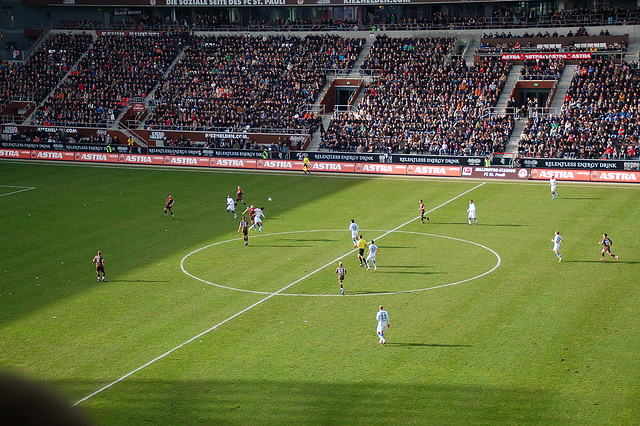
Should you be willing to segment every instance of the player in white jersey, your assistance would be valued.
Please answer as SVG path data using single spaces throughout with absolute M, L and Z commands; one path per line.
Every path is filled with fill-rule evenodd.
M 557 196 L 559 199 L 559 195 L 556 191 L 557 184 L 557 180 L 555 178 L 553 174 L 549 182 L 552 198 L 553 199 L 555 199 Z
M 552 239 L 553 244 L 554 242 L 553 250 L 560 262 L 563 260 L 562 256 L 559 251 L 560 251 L 560 245 L 563 240 L 564 239 L 560 236 L 559 231 L 555 231 L 555 235 Z
M 367 271 L 370 270 L 369 260 L 370 261 L 372 262 L 374 267 L 374 271 L 377 271 L 376 258 L 376 252 L 378 251 L 378 247 L 375 244 L 373 240 L 372 240 L 369 246 L 369 249 L 367 257 L 365 261 L 367 267 Z
M 376 319 L 378 323 L 377 328 L 377 334 L 380 340 L 379 344 L 386 344 L 386 340 L 384 337 L 384 333 L 390 326 L 389 313 L 382 307 L 384 306 L 380 305 L 379 310 L 376 315 Z
M 476 215 L 476 207 L 472 199 L 469 202 L 469 206 L 467 210 L 468 214 L 468 225 L 471 225 L 472 221 L 472 219 L 475 220 L 475 224 L 478 225 L 478 223 Z
M 358 226 L 353 219 L 352 219 L 348 229 L 351 231 L 352 239 L 355 248 L 356 247 L 357 247 L 358 236 L 359 232 L 359 228 Z
M 234 219 L 238 217 L 237 216 L 235 212 L 235 202 L 233 198 L 229 195 L 228 194 L 227 201 L 227 212 L 233 213 L 234 215 Z
M 262 231 L 262 218 L 266 218 L 266 217 L 263 212 L 264 207 L 259 207 L 261 208 L 256 208 L 254 211 L 255 215 L 254 218 L 254 222 L 251 226 L 250 229 L 254 228 L 260 232 Z

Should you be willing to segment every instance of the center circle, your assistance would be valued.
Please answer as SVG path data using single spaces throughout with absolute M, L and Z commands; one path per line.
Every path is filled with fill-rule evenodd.
M 297 277 L 278 284 L 279 289 L 275 291 L 261 291 L 220 284 L 209 280 L 188 271 L 185 264 L 193 256 L 214 247 L 230 243 L 236 243 L 236 246 L 246 250 L 242 243 L 242 238 L 234 238 L 210 244 L 197 249 L 184 256 L 180 263 L 181 270 L 187 275 L 201 282 L 217 287 L 230 290 L 263 295 L 291 296 L 304 297 L 337 297 L 374 296 L 417 292 L 430 290 L 457 285 L 483 277 L 491 273 L 501 265 L 501 257 L 494 250 L 479 243 L 449 236 L 421 232 L 401 231 L 367 230 L 368 234 L 375 232 L 381 233 L 413 235 L 439 239 L 443 242 L 460 243 L 473 246 L 489 253 L 496 259 L 496 263 L 490 268 L 484 271 L 479 271 L 473 276 L 448 282 L 439 283 L 435 285 L 409 289 L 355 292 L 348 292 L 343 296 L 339 294 L 307 293 L 293 293 L 286 290 L 321 273 L 328 271 L 332 273 L 338 262 L 352 260 L 352 255 L 355 259 L 356 249 L 351 249 L 347 253 L 343 253 L 330 262 L 314 269 L 306 270 Z M 257 238 L 264 239 L 271 237 L 296 237 L 301 234 L 301 237 L 286 239 L 271 247 L 311 247 L 312 243 L 332 241 L 320 238 L 309 238 L 309 235 L 320 233 L 342 233 L 341 239 L 348 241 L 348 233 L 344 230 L 301 230 L 263 234 L 250 234 L 250 242 Z M 417 272 L 405 268 L 417 268 L 421 265 L 411 266 L 402 265 L 386 266 L 381 261 L 384 250 L 411 248 L 409 247 L 385 247 L 384 243 L 378 242 L 381 250 L 378 254 L 378 262 L 379 270 L 388 273 L 393 273 L 392 268 L 398 268 L 399 273 L 412 274 L 432 274 L 432 272 Z M 227 280 L 234 279 L 233 272 L 223 267 L 224 273 L 231 275 L 220 279 Z M 253 265 L 253 259 L 247 259 L 246 264 Z M 289 241 L 294 241 L 298 246 L 289 246 Z M 353 271 L 355 267 L 351 264 L 349 270 Z M 256 252 L 252 252 L 251 256 L 256 256 Z M 459 252 L 451 256 L 460 256 Z M 260 253 L 260 255 L 268 256 L 268 254 Z M 294 255 L 299 252 L 291 251 Z M 347 279 L 351 276 L 347 273 Z M 388 235 L 385 239 L 389 241 Z M 261 259 L 260 264 L 264 263 Z

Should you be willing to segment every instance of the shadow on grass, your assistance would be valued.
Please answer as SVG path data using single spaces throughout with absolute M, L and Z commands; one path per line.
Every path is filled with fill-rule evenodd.
M 94 424 L 296 424 L 300 425 L 359 424 L 485 424 L 517 423 L 550 424 L 565 423 L 568 419 L 547 408 L 557 402 L 554 392 L 523 386 L 502 387 L 489 384 L 462 384 L 442 383 L 426 377 L 417 384 L 414 376 L 403 380 L 395 376 L 392 380 L 383 372 L 378 372 L 386 381 L 365 378 L 356 382 L 305 380 L 278 380 L 266 377 L 252 380 L 189 379 L 191 380 L 129 378 L 78 406 Z M 105 385 L 102 381 L 72 380 L 50 384 L 79 399 Z
M 282 248 L 284 247 L 293 248 L 312 247 L 312 245 L 295 245 L 291 244 L 289 245 L 283 244 L 277 245 L 279 244 L 259 244 L 260 247 L 277 247 Z
M 303 239 L 283 238 L 282 239 L 282 240 L 287 241 L 307 242 L 336 242 L 340 240 L 334 239 L 315 239 L 311 238 Z
M 419 343 L 415 343 L 393 342 L 388 342 L 387 341 L 386 346 L 401 346 L 424 347 L 473 347 L 472 345 L 454 344 L 439 344 Z
M 111 282 L 114 283 L 161 283 L 165 283 L 172 282 L 169 280 L 126 280 L 115 279 L 111 280 L 108 280 L 107 283 Z
M 481 222 L 478 226 L 487 227 L 529 227 L 532 225 L 528 224 L 489 224 Z M 471 225 L 468 224 L 468 222 L 440 222 L 439 225 L 456 225 L 475 226 L 475 224 Z
M 562 263 L 600 263 L 605 264 L 603 263 L 625 264 L 640 264 L 640 262 L 638 261 L 626 261 L 622 260 L 618 261 L 612 259 L 610 260 L 608 259 L 603 261 L 601 260 L 563 260 Z

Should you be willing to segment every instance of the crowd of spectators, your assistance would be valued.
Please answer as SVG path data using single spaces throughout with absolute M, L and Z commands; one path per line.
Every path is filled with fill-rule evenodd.
M 596 38 L 598 37 L 592 37 L 592 42 L 586 42 L 582 39 L 577 44 L 574 37 L 590 37 L 587 31 L 584 27 L 580 27 L 575 34 L 570 29 L 566 36 L 565 42 L 557 43 L 559 37 L 564 38 L 564 35 L 559 35 L 556 30 L 550 34 L 548 30 L 543 34 L 540 30 L 536 34 L 526 32 L 522 35 L 514 35 L 510 32 L 484 33 L 479 46 L 475 51 L 479 54 L 513 53 L 524 52 L 565 52 L 604 51 L 608 52 L 615 51 L 622 53 L 627 51 L 627 46 L 626 41 L 604 43 Z M 606 36 L 610 35 L 608 30 L 601 30 L 599 36 Z M 550 38 L 554 38 L 554 43 L 550 42 Z
M 548 30 L 543 33 L 539 29 L 537 33 L 525 31 L 522 35 L 515 34 L 515 35 L 510 32 L 505 33 L 504 31 L 500 32 L 496 31 L 495 33 L 483 33 L 482 39 L 500 39 L 509 38 L 507 39 L 516 38 L 514 39 L 523 38 L 533 38 L 564 37 L 564 34 L 559 34 L 556 29 L 552 34 Z M 575 35 L 570 28 L 566 35 L 568 37 L 590 36 L 589 35 L 585 27 L 582 26 L 577 29 Z M 609 31 L 604 29 L 600 31 L 599 36 L 610 35 Z
M 72 29 L 93 30 L 100 29 L 102 26 L 101 22 L 97 20 L 84 19 L 80 20 L 61 20 L 55 28 L 62 29 Z
M 495 106 L 511 66 L 508 61 L 499 61 L 488 58 L 477 66 L 467 67 L 463 60 L 445 63 L 445 59 L 452 47 L 454 40 L 446 38 L 388 38 L 383 36 L 377 38 L 368 57 L 364 61 L 363 68 L 380 70 L 381 74 L 365 87 L 364 94 L 357 111 L 336 113 L 322 139 L 323 147 L 336 151 L 417 153 L 446 155 L 486 155 L 503 150 L 513 129 L 514 122 L 512 117 L 493 117 L 487 114 L 487 109 Z
M 640 152 L 639 136 L 640 132 L 640 73 L 637 63 L 621 63 L 600 59 L 581 62 L 572 80 L 560 114 L 556 115 L 530 117 L 519 144 L 518 152 L 521 157 L 556 158 L 606 159 L 625 159 L 636 158 Z
M 15 62 L 4 63 L 0 64 L 0 105 L 4 104 L 9 98 L 38 102 L 44 99 L 51 90 L 77 61 L 92 41 L 92 36 L 87 34 L 55 34 L 44 40 L 37 50 L 33 52 L 25 63 Z
M 520 73 L 519 79 L 524 80 L 560 80 L 565 67 L 565 61 L 561 59 L 537 59 L 535 60 L 529 60 L 525 61 L 521 70 Z
M 103 126 L 114 120 L 132 97 L 145 97 L 156 84 L 183 47 L 184 41 L 181 33 L 160 33 L 153 35 L 136 35 L 104 34 L 98 38 L 79 63 L 60 84 L 51 95 L 34 113 L 33 120 L 37 125 L 68 125 Z
M 364 44 L 364 39 L 345 38 L 334 35 L 310 35 L 303 38 L 288 35 L 250 36 L 225 36 L 198 37 L 186 50 L 184 58 L 176 65 L 155 93 L 153 115 L 146 121 L 149 128 L 166 129 L 172 128 L 198 130 L 218 128 L 255 128 L 304 129 L 311 132 L 318 127 L 319 119 L 309 108 L 316 100 L 325 83 L 327 69 L 349 69 L 353 66 Z

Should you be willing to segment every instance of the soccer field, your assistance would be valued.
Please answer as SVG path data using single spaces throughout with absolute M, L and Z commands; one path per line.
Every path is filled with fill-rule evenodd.
M 0 272 L 0 369 L 42 382 L 79 407 L 94 424 L 408 424 L 534 423 L 539 424 L 636 424 L 640 416 L 640 292 L 638 288 L 640 186 L 558 183 L 559 199 L 552 200 L 547 182 L 519 182 L 233 172 L 201 170 L 0 162 L 0 198 L 2 205 Z M 245 247 L 235 218 L 226 211 L 226 199 L 239 185 L 244 189 L 246 202 L 266 207 L 263 233 L 252 231 Z M 355 218 L 366 241 L 376 241 L 378 272 L 360 267 L 347 226 Z M 377 343 L 375 314 L 382 303 L 392 320 L 384 346 Z M 108 282 L 98 282 L 92 260 L 99 249 L 103 252 Z M 613 240 L 612 251 L 621 258 L 599 261 L 603 231 Z M 470 198 L 477 204 L 479 225 L 468 226 L 466 211 Z M 551 239 L 557 229 L 561 232 L 563 263 L 554 256 Z M 339 260 L 347 267 L 342 297 L 335 271 Z M 167 194 L 173 194 L 175 219 L 162 213 Z M 417 206 L 423 198 L 430 220 L 421 225 Z

